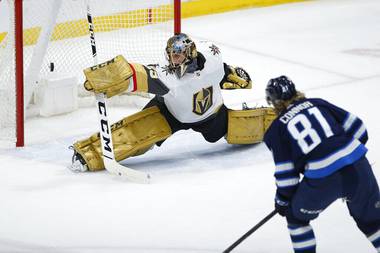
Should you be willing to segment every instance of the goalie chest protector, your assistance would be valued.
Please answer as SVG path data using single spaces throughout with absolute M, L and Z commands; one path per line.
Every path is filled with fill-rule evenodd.
M 182 123 L 193 123 L 201 121 L 207 118 L 218 111 L 219 107 L 223 104 L 223 100 L 219 83 L 224 78 L 224 66 L 218 49 L 212 43 L 206 42 L 197 42 L 197 49 L 206 59 L 203 70 L 192 73 L 186 73 L 182 78 L 178 79 L 175 74 L 171 74 L 164 70 L 165 68 L 158 66 L 157 70 L 160 80 L 171 90 L 163 96 L 164 98 L 165 104 L 170 112 Z

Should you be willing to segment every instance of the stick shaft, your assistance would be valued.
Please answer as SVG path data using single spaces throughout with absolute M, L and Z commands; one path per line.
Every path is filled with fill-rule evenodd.
M 94 61 L 94 65 L 96 65 L 98 64 L 97 53 L 95 37 L 94 27 L 91 9 L 88 1 L 87 4 L 87 19 L 89 27 L 90 41 L 91 45 L 92 55 Z
M 235 242 L 224 251 L 222 252 L 224 253 L 228 253 L 230 252 L 243 241 L 259 228 L 268 221 L 275 215 L 278 213 L 276 212 L 278 211 L 274 210 L 253 227 L 247 232 L 242 236 Z

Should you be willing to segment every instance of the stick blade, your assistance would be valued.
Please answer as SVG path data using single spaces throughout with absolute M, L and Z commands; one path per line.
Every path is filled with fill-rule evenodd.
M 128 180 L 132 182 L 145 184 L 149 184 L 151 180 L 151 178 L 150 174 L 135 170 L 124 166 L 119 164 L 119 163 L 114 160 L 108 159 L 104 157 L 104 162 L 106 170 L 115 175 L 119 176 Z

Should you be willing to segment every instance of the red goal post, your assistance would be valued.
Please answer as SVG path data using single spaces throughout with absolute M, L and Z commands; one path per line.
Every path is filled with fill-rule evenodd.
M 146 64 L 155 63 L 163 57 L 165 43 L 170 35 L 181 32 L 181 0 L 88 0 L 3 0 L 1 4 L 7 3 L 9 9 L 7 14 L 9 23 L 6 30 L 0 30 L 0 98 L 0 142 L 8 142 L 15 143 L 19 147 L 24 146 L 24 119 L 38 114 L 38 106 L 35 100 L 34 93 L 42 79 L 53 76 L 72 74 L 78 77 L 78 97 L 90 96 L 82 89 L 83 77 L 82 70 L 92 65 L 92 58 L 86 18 L 86 4 L 90 5 L 95 27 L 96 41 L 99 62 L 105 61 L 119 54 L 123 54 L 128 60 Z

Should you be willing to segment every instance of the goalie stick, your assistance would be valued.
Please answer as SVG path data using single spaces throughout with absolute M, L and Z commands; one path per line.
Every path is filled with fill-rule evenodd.
M 106 99 L 106 95 L 102 93 L 96 95 L 96 102 L 98 110 L 98 114 L 100 125 L 100 135 L 103 158 L 104 164 L 107 171 L 111 173 L 122 177 L 134 182 L 141 183 L 149 183 L 150 179 L 150 175 L 146 173 L 142 172 L 120 165 L 115 159 L 113 147 L 111 130 L 110 125 L 108 120 Z M 97 65 L 98 63 L 93 22 L 89 4 L 87 2 L 87 19 L 89 26 L 89 31 L 91 44 L 92 54 L 94 61 L 94 65 Z

